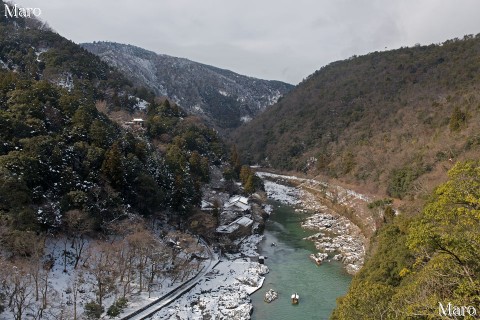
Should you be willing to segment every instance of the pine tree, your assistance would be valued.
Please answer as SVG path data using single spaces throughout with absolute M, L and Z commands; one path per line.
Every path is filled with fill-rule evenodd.
M 118 142 L 115 142 L 110 149 L 106 152 L 104 161 L 102 165 L 102 171 L 109 179 L 111 183 L 114 187 L 119 187 L 123 186 L 123 175 L 124 173 L 122 159 L 121 149 Z
M 248 177 L 246 182 L 244 186 L 244 189 L 247 194 L 251 194 L 255 192 L 254 177 L 255 179 L 254 173 L 251 173 Z
M 247 182 L 252 173 L 250 167 L 246 165 L 243 165 L 241 168 L 239 178 L 243 185 L 245 185 Z

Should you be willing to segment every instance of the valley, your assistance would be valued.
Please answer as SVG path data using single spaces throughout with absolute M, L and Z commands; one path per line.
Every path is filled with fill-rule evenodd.
M 480 202 L 480 34 L 451 39 L 441 43 L 373 52 L 324 65 L 295 86 L 279 81 L 257 79 L 220 68 L 119 43 L 100 41 L 77 44 L 59 34 L 37 17 L 7 17 L 18 5 L 0 2 L 0 30 L 0 318 L 8 320 L 105 319 L 289 319 L 293 318 L 382 319 L 437 318 L 439 306 L 470 306 L 479 304 Z M 297 291 L 301 303 L 292 306 L 289 295 Z

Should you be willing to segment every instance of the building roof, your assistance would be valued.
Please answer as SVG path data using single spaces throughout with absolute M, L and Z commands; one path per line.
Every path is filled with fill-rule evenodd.
M 243 204 L 248 205 L 248 198 L 242 196 L 236 195 L 238 196 L 234 196 L 229 199 L 229 203 L 237 203 L 239 202 Z
M 237 203 L 229 204 L 226 205 L 225 208 L 231 208 L 235 210 L 236 209 L 240 209 L 238 210 L 244 211 L 249 210 L 251 208 L 250 205 L 246 205 L 242 203 L 238 202 Z
M 248 227 L 252 225 L 253 224 L 253 220 L 249 218 L 244 216 L 239 218 L 232 222 L 228 225 L 223 225 L 218 227 L 216 230 L 219 233 L 225 233 L 229 234 L 237 230 L 241 227 Z
M 245 216 L 240 218 L 235 221 L 238 225 L 240 225 L 244 227 L 246 227 L 250 226 L 253 222 L 253 220 Z
M 230 224 L 228 225 L 224 225 L 217 227 L 216 232 L 220 233 L 224 233 L 228 234 L 232 233 L 237 230 L 240 226 L 236 224 L 234 225 Z
M 251 208 L 249 204 L 248 203 L 248 198 L 240 196 L 235 196 L 231 198 L 230 198 L 228 202 L 225 204 L 225 208 L 229 208 L 238 209 L 242 211 L 250 210 Z
M 201 209 L 204 210 L 212 210 L 214 206 L 212 203 L 205 200 L 202 200 L 201 203 Z

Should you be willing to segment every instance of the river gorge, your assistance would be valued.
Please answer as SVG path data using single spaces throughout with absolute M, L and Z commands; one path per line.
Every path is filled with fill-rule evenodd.
M 345 294 L 352 278 L 345 270 L 341 262 L 330 260 L 325 261 L 322 265 L 318 266 L 309 258 L 310 254 L 317 252 L 314 243 L 304 239 L 315 232 L 301 228 L 301 224 L 309 215 L 296 213 L 293 207 L 275 202 L 273 211 L 264 231 L 264 239 L 260 244 L 259 250 L 261 254 L 267 257 L 266 262 L 270 271 L 266 276 L 262 289 L 251 296 L 254 308 L 252 319 L 260 320 L 305 319 L 328 319 L 335 305 L 336 298 Z M 278 299 L 270 303 L 264 302 L 264 294 L 270 289 L 275 290 L 279 295 Z M 291 304 L 290 297 L 296 291 L 300 297 L 300 302 L 297 306 Z
M 360 202 L 366 203 L 369 199 L 352 191 L 336 186 L 329 186 L 319 181 L 279 175 L 263 172 L 256 172 L 264 181 L 270 207 L 270 217 L 266 222 L 263 240 L 258 246 L 259 254 L 266 257 L 265 263 L 271 271 L 267 274 L 262 288 L 252 295 L 252 301 L 254 308 L 252 319 L 261 320 L 276 319 L 328 319 L 336 304 L 336 299 L 346 293 L 350 284 L 352 277 L 362 266 L 365 253 L 365 238 L 359 228 L 348 219 L 325 206 L 318 194 L 311 191 L 325 190 L 324 197 L 331 197 L 333 188 L 339 203 L 355 210 Z M 271 289 L 278 293 L 278 298 L 270 303 L 264 301 L 265 293 Z M 300 302 L 297 306 L 291 304 L 290 298 L 293 293 L 299 293 Z M 312 258 L 312 255 L 319 254 L 327 257 L 318 266 Z

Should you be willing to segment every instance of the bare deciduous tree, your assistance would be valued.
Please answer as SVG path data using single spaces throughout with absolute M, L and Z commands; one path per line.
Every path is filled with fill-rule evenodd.
M 114 289 L 115 281 L 118 275 L 116 272 L 115 263 L 112 244 L 105 242 L 99 242 L 92 244 L 89 248 L 90 253 L 89 257 L 88 268 L 94 279 L 93 285 L 96 287 L 97 301 L 101 306 L 103 304 L 103 300 L 106 295 Z
M 17 265 L 6 265 L 7 269 L 6 271 L 8 275 L 6 280 L 7 284 L 7 289 L 8 305 L 13 315 L 15 320 L 20 320 L 24 319 L 28 309 L 34 304 L 34 286 L 32 276 L 26 271 L 27 267 L 21 262 Z
M 78 210 L 69 210 L 65 215 L 65 222 L 68 233 L 72 240 L 71 247 L 74 251 L 74 255 L 75 259 L 74 268 L 76 269 L 81 258 L 83 252 L 87 243 L 87 237 L 88 233 L 92 231 L 93 225 L 93 221 L 90 216 L 86 212 Z

